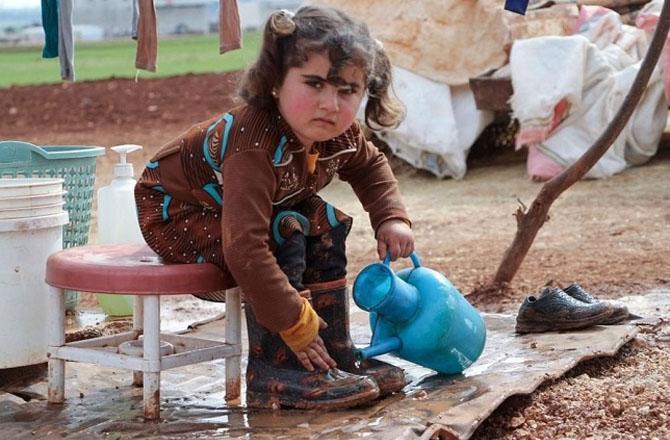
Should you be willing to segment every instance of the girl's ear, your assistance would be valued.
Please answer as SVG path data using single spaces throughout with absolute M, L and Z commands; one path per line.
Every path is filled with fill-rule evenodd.
M 280 81 L 277 78 L 277 81 L 272 85 L 271 92 L 270 92 L 273 98 L 277 98 L 278 95 L 282 85 Z

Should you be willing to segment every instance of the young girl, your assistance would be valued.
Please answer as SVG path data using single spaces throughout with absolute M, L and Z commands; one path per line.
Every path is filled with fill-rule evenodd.
M 403 370 L 375 359 L 357 365 L 349 333 L 345 241 L 353 220 L 315 195 L 337 175 L 350 184 L 368 213 L 378 241 L 379 258 L 408 256 L 413 250 L 413 237 L 397 184 L 384 155 L 365 139 L 354 115 L 366 94 L 365 123 L 375 128 L 396 126 L 401 116 L 401 105 L 390 95 L 391 66 L 379 42 L 372 39 L 365 25 L 334 9 L 310 6 L 299 9 L 295 15 L 285 11 L 274 12 L 266 24 L 260 57 L 247 73 L 240 92 L 245 104 L 191 128 L 183 135 L 164 146 L 148 164 L 138 183 L 135 191 L 141 228 L 148 245 L 168 262 L 212 262 L 221 268 L 228 282 L 222 289 L 239 285 L 245 298 L 249 346 L 246 399 L 248 407 L 339 408 L 354 406 L 402 389 L 405 383 Z M 216 292 L 204 297 L 213 301 L 220 298 Z

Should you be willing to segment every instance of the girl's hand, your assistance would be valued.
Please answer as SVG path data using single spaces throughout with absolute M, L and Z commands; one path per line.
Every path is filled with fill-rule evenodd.
M 414 250 L 414 239 L 412 231 L 408 224 L 401 220 L 397 219 L 390 219 L 381 224 L 377 231 L 377 249 L 379 258 L 384 259 L 388 253 L 392 261 L 400 257 L 408 257 Z
M 336 367 L 336 362 L 332 359 L 327 351 L 323 341 L 318 334 L 311 343 L 301 351 L 295 353 L 298 359 L 306 370 L 310 371 L 314 371 L 315 367 L 325 370 Z M 324 330 L 327 326 L 326 322 L 320 318 L 320 330 Z

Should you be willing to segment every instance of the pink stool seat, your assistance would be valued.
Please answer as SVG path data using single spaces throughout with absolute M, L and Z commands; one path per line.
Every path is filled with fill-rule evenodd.
M 66 249 L 53 254 L 47 259 L 46 283 L 57 288 L 104 293 L 143 295 L 158 295 L 204 293 L 226 289 L 233 286 L 225 286 L 222 272 L 216 265 L 209 263 L 185 264 L 174 264 L 164 263 L 147 245 L 87 245 Z
M 46 269 L 46 282 L 49 286 L 47 305 L 47 352 L 49 367 L 48 400 L 52 404 L 63 403 L 65 399 L 65 365 L 66 361 L 90 363 L 101 366 L 133 370 L 133 385 L 143 385 L 144 418 L 155 420 L 160 416 L 160 375 L 163 370 L 225 358 L 226 401 L 237 402 L 241 391 L 241 289 L 224 285 L 223 272 L 212 263 L 192 264 L 164 264 L 147 245 L 88 245 L 59 251 L 49 256 Z M 131 331 L 74 342 L 65 343 L 65 311 L 64 288 L 92 292 L 134 295 L 133 327 Z M 162 295 L 177 294 L 206 293 L 225 289 L 225 340 L 209 340 L 194 335 L 184 336 L 160 331 L 160 299 Z M 142 357 L 122 352 L 120 346 L 126 343 L 139 343 L 142 347 Z M 172 343 L 176 350 L 173 354 L 161 354 L 161 340 Z

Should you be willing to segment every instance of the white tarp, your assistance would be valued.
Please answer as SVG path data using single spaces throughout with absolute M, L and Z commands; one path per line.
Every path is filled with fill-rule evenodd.
M 640 29 L 622 24 L 617 13 L 598 7 L 582 7 L 580 35 L 565 37 L 543 37 L 516 41 L 512 49 L 510 61 L 514 91 L 511 104 L 515 116 L 520 122 L 520 131 L 517 140 L 518 146 L 527 145 L 530 149 L 528 168 L 530 176 L 542 180 L 552 177 L 581 157 L 602 133 L 619 109 L 637 74 L 650 39 L 650 34 Z M 660 65 L 652 74 L 647 88 L 630 120 L 612 146 L 585 177 L 602 178 L 621 171 L 631 165 L 641 164 L 654 155 L 666 123 L 667 111 Z
M 463 177 L 466 171 L 466 160 L 469 149 L 481 132 L 493 119 L 493 113 L 478 111 L 475 106 L 474 96 L 467 85 L 455 87 L 433 81 L 404 69 L 395 67 L 393 71 L 395 92 L 406 107 L 406 118 L 396 130 L 382 131 L 379 136 L 389 145 L 394 154 L 418 168 L 427 170 L 439 177 L 451 177 L 459 179 Z
M 407 109 L 407 119 L 397 130 L 384 132 L 381 136 L 389 145 L 394 153 L 417 168 L 425 169 L 439 177 L 462 178 L 466 171 L 466 157 L 472 145 L 482 131 L 493 119 L 493 113 L 477 111 L 468 83 L 470 78 L 507 64 L 509 49 L 513 39 L 539 35 L 572 33 L 578 14 L 575 4 L 557 5 L 551 8 L 531 11 L 523 17 L 504 10 L 501 0 L 422 0 L 409 2 L 402 0 L 308 0 L 309 3 L 335 7 L 363 20 L 367 23 L 374 37 L 382 41 L 395 70 L 394 87 Z

